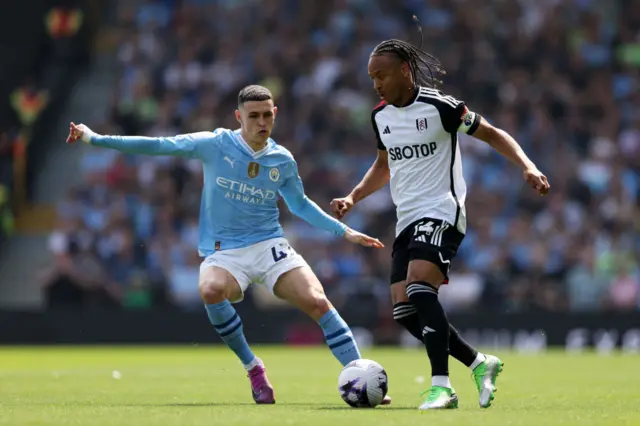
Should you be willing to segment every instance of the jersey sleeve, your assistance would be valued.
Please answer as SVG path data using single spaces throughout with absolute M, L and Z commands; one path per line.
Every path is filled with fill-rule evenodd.
M 372 125 L 377 143 L 377 148 L 380 150 L 387 150 L 381 139 L 379 130 L 377 124 L 376 119 L 376 115 L 386 106 L 386 102 L 382 102 L 372 111 L 371 118 Z
M 480 122 L 480 115 L 470 110 L 464 102 L 450 96 L 442 95 L 439 109 L 443 125 L 446 131 L 450 133 L 460 133 L 473 134 L 477 128 Z
M 307 197 L 305 193 L 302 181 L 299 175 L 296 163 L 293 161 L 290 165 L 286 180 L 279 190 L 288 207 L 293 214 L 314 226 L 328 231 L 339 236 L 343 236 L 347 228 L 347 226 L 327 214 L 314 202 Z
M 218 144 L 223 129 L 219 129 L 213 132 L 201 132 L 179 135 L 171 137 L 116 136 L 112 135 L 91 135 L 90 144 L 93 145 L 113 149 L 122 152 L 131 154 L 162 155 L 202 159 L 208 151 Z

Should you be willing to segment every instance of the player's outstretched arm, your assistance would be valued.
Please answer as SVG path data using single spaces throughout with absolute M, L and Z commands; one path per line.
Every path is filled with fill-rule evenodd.
M 193 158 L 200 158 L 200 151 L 199 147 L 203 141 L 215 137 L 213 132 L 202 132 L 190 134 L 180 135 L 173 137 L 154 137 L 101 135 L 94 132 L 85 125 L 81 124 L 77 125 L 72 122 L 70 124 L 70 132 L 66 142 L 70 144 L 80 140 L 90 145 L 113 149 L 130 154 L 163 155 L 169 155 Z
M 337 235 L 342 236 L 350 242 L 370 247 L 381 248 L 385 246 L 378 239 L 371 237 L 351 229 L 346 225 L 327 214 L 314 202 L 308 198 L 304 192 L 302 181 L 296 172 L 295 176 L 291 176 L 280 189 L 280 193 L 284 199 L 291 212 L 314 226 L 331 232 Z
M 390 178 L 390 174 L 388 162 L 388 151 L 379 149 L 378 156 L 359 184 L 352 190 L 350 194 L 345 197 L 332 200 L 331 205 L 331 209 L 337 218 L 341 218 L 358 202 L 375 192 L 379 190 L 387 184 Z
M 534 163 L 530 160 L 521 147 L 514 138 L 505 131 L 494 126 L 487 122 L 484 118 L 480 117 L 477 128 L 471 133 L 474 137 L 484 141 L 510 161 L 523 169 L 523 179 L 536 190 L 539 194 L 544 195 L 548 193 L 550 186 L 545 175 L 540 172 Z

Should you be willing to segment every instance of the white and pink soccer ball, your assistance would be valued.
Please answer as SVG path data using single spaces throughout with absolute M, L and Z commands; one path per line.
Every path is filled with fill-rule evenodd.
M 372 408 L 380 404 L 387 393 L 388 389 L 388 378 L 386 373 L 382 366 L 375 361 L 363 359 L 359 359 L 351 362 L 344 367 L 338 379 L 338 389 L 343 400 L 349 405 L 356 408 Z

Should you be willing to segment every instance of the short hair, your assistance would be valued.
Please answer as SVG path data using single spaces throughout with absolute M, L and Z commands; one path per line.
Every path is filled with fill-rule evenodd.
M 415 84 L 423 86 L 436 87 L 443 83 L 436 77 L 447 74 L 442 64 L 437 58 L 421 49 L 423 42 L 423 34 L 421 25 L 417 17 L 414 15 L 412 20 L 416 23 L 421 39 L 420 47 L 417 47 L 408 42 L 402 40 L 392 39 L 384 41 L 376 46 L 370 56 L 376 56 L 384 54 L 393 54 L 408 65 Z
M 251 101 L 261 101 L 273 99 L 273 96 L 269 89 L 263 86 L 257 85 L 250 85 L 245 87 L 239 92 L 238 97 L 238 105 L 240 106 L 246 102 Z

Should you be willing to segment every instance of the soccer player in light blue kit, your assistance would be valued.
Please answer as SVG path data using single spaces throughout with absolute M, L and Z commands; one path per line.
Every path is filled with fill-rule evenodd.
M 243 334 L 242 322 L 232 304 L 241 301 L 246 290 L 251 283 L 263 285 L 276 296 L 289 302 L 317 321 L 333 354 L 343 365 L 360 358 L 360 353 L 350 329 L 327 298 L 321 284 L 304 259 L 293 250 L 283 235 L 277 203 L 279 193 L 291 211 L 311 224 L 344 237 L 350 242 L 377 248 L 384 246 L 379 240 L 355 231 L 325 213 L 305 195 L 295 160 L 290 152 L 270 138 L 277 112 L 270 90 L 254 84 L 241 90 L 238 97 L 238 109 L 235 113 L 241 128 L 234 131 L 220 128 L 215 130 L 169 137 L 106 136 L 97 134 L 84 125 L 71 123 L 67 144 L 80 140 L 94 146 L 105 147 L 132 154 L 169 155 L 201 159 L 204 170 L 204 183 L 200 213 L 199 253 L 204 259 L 200 269 L 199 290 L 211 323 L 222 339 L 241 361 L 248 372 L 254 400 L 259 404 L 275 403 L 274 391 L 267 377 L 263 362 L 254 355 Z M 391 403 L 388 396 L 383 403 Z

